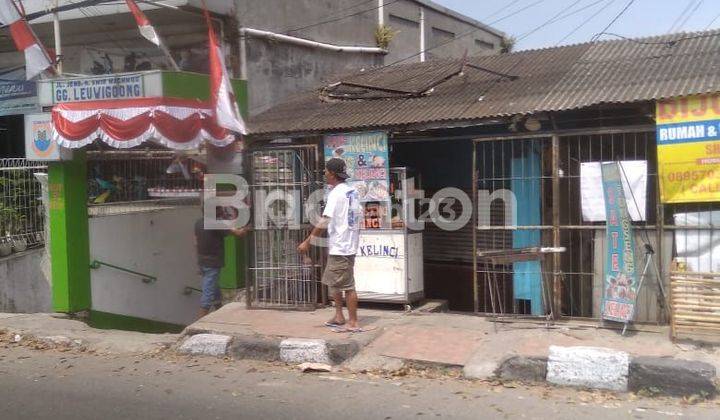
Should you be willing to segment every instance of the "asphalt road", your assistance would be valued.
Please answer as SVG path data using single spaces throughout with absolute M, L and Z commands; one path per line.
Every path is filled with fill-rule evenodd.
M 0 418 L 5 419 L 247 419 L 377 419 L 434 418 L 569 419 L 600 418 L 667 419 L 671 418 L 708 419 L 718 418 L 720 403 L 707 402 L 691 405 L 679 400 L 658 400 L 554 388 L 493 385 L 448 378 L 430 379 L 413 376 L 386 378 L 370 375 L 355 375 L 344 373 L 303 374 L 292 368 L 260 362 L 242 362 L 168 355 L 152 357 L 116 357 L 31 349 L 3 343 L 0 349 Z

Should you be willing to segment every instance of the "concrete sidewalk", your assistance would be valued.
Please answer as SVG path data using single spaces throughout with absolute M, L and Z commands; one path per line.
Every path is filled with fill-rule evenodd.
M 329 308 L 308 312 L 248 309 L 242 303 L 232 303 L 186 328 L 185 334 L 191 336 L 178 348 L 182 353 L 228 355 L 232 357 L 284 361 L 290 363 L 314 362 L 333 364 L 355 372 L 399 370 L 408 363 L 461 369 L 465 377 L 471 379 L 495 379 L 550 382 L 555 384 L 624 391 L 648 390 L 653 393 L 675 395 L 714 395 L 716 370 L 720 367 L 720 349 L 671 343 L 667 328 L 641 326 L 642 331 L 630 331 L 623 338 L 617 330 L 602 328 L 590 321 L 576 322 L 559 322 L 549 326 L 539 322 L 521 320 L 496 322 L 488 318 L 467 315 L 440 313 L 409 313 L 361 309 L 360 322 L 368 331 L 355 334 L 334 332 L 322 324 L 332 316 L 333 309 Z
M 32 341 L 34 345 L 45 348 L 72 348 L 89 351 L 101 354 L 126 354 L 124 355 L 155 353 L 168 348 L 174 344 L 180 336 L 176 334 L 150 334 L 127 331 L 97 329 L 90 327 L 82 321 L 70 319 L 61 315 L 39 313 L 31 314 L 16 314 L 0 313 L 0 334 L 9 335 L 11 340 L 17 342 L 28 342 Z

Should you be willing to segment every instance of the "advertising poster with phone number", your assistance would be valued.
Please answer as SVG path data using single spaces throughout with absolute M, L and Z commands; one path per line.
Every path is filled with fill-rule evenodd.
M 368 133 L 338 134 L 326 136 L 324 140 L 324 149 L 325 161 L 334 158 L 341 158 L 346 162 L 349 178 L 347 182 L 357 190 L 361 202 L 388 201 L 390 197 L 389 188 L 389 155 L 387 134 L 383 132 L 370 132 Z

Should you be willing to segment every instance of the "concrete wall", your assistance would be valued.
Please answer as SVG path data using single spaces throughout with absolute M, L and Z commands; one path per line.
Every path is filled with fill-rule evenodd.
M 250 114 L 255 115 L 280 102 L 295 92 L 313 89 L 328 82 L 335 81 L 338 76 L 371 66 L 384 65 L 420 52 L 419 13 L 421 7 L 425 9 L 426 25 L 426 48 L 445 42 L 454 34 L 458 36 L 477 28 L 473 23 L 461 20 L 449 13 L 444 13 L 441 7 L 428 7 L 424 1 L 402 0 L 386 5 L 383 10 L 385 24 L 398 32 L 389 47 L 389 55 L 379 55 L 325 52 L 297 46 L 254 39 L 248 39 L 248 69 Z M 378 24 L 379 12 L 376 1 L 357 0 L 246 0 L 238 2 L 238 22 L 240 26 L 272 31 L 337 45 L 376 46 L 374 33 Z M 471 36 L 461 38 L 428 54 L 428 59 L 444 57 L 461 57 L 467 48 L 469 55 L 494 53 L 499 51 L 500 36 L 485 30 L 480 30 Z M 302 27 L 358 13 L 340 20 L 306 28 Z M 494 45 L 494 49 L 476 42 L 476 39 Z M 414 57 L 407 62 L 419 61 L 419 57 Z
M 43 268 L 46 264 L 43 260 L 44 248 L 40 248 L 13 255 L 0 259 L 0 312 L 13 313 L 25 313 L 48 312 L 52 311 L 50 282 L 48 274 Z
M 420 9 L 424 8 L 425 20 L 425 41 L 426 49 L 433 49 L 427 52 L 426 59 L 454 57 L 461 57 L 467 49 L 469 56 L 491 54 L 499 52 L 501 37 L 489 31 L 481 29 L 471 23 L 460 20 L 455 17 L 411 0 L 407 0 L 391 4 L 385 7 L 385 23 L 393 29 L 400 31 L 391 44 L 390 52 L 386 58 L 387 63 L 402 59 L 419 52 L 420 40 Z M 407 60 L 407 62 L 419 62 L 419 55 Z M 439 48 L 433 48 L 454 39 L 457 39 Z M 478 30 L 471 35 L 462 36 L 474 30 Z M 485 44 L 493 44 L 493 48 Z
M 194 321 L 199 307 L 199 295 L 194 292 L 188 296 L 183 293 L 186 286 L 200 288 L 201 282 L 196 261 L 194 234 L 194 222 L 201 215 L 199 207 L 181 207 L 170 209 L 90 218 L 90 238 L 91 260 L 97 260 L 157 277 L 157 282 L 145 284 L 138 277 L 106 267 L 91 271 L 92 301 L 93 310 L 169 323 L 186 325 Z

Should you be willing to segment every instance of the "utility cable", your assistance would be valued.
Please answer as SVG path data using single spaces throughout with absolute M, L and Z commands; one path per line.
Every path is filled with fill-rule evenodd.
M 691 0 L 687 5 L 677 17 L 671 26 L 668 30 L 667 33 L 672 33 L 675 29 L 678 24 L 693 6 L 698 0 Z
M 617 0 L 609 0 L 606 4 L 574 28 L 567 34 L 555 44 L 555 47 L 559 45 L 568 38 L 574 34 L 580 29 L 586 25 L 615 2 Z
M 635 1 L 636 0 L 630 0 L 625 6 L 611 21 L 602 31 L 592 37 L 591 42 L 595 42 L 596 41 L 604 34 L 605 34 L 608 29 L 630 8 Z
M 704 0 L 699 0 L 696 4 L 695 6 L 680 24 L 677 28 L 676 31 L 681 31 L 682 29 L 688 21 L 696 12 L 702 4 L 703 4 Z
M 551 24 L 569 17 L 581 12 L 600 3 L 607 0 L 598 0 L 577 10 L 568 13 L 563 15 L 564 12 L 572 10 L 582 0 L 578 0 L 573 3 L 569 6 L 564 8 L 549 20 L 545 23 L 535 28 L 520 35 L 516 40 L 519 41 L 526 38 L 536 32 L 546 27 Z
M 287 34 L 322 25 L 335 22 L 366 13 L 379 9 L 383 7 L 391 5 L 400 1 L 401 0 L 392 0 L 380 6 L 376 6 L 372 8 L 355 12 L 351 14 L 346 15 L 318 22 L 304 26 L 291 29 L 280 31 Z
M 704 29 L 704 30 L 708 30 L 715 22 L 719 17 L 720 19 L 720 13 L 718 13 L 706 26 Z

